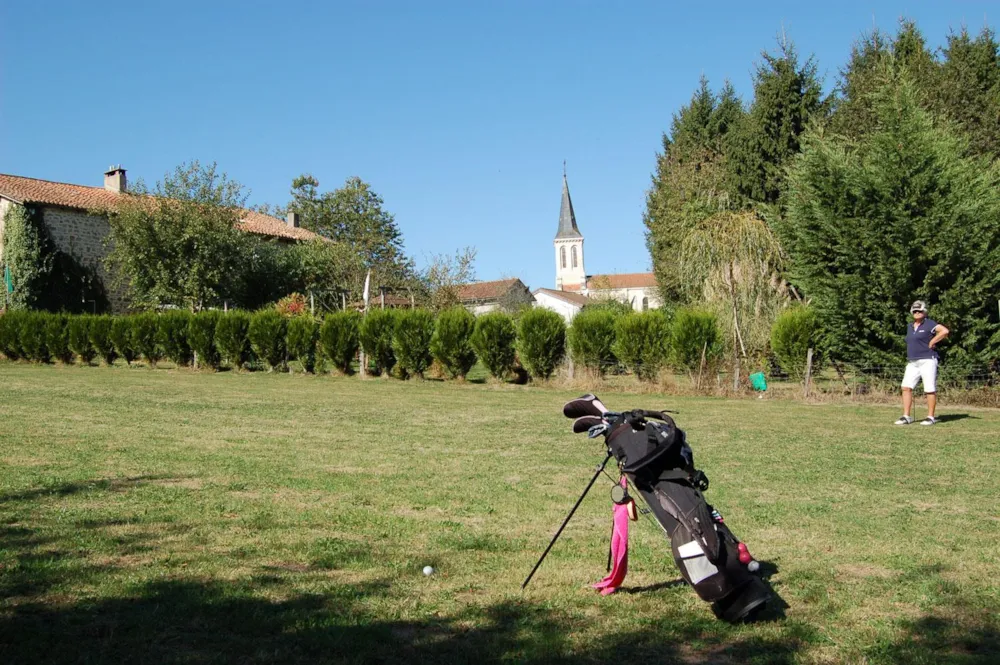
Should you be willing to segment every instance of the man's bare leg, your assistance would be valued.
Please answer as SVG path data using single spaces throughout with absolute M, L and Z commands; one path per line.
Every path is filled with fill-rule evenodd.
M 902 388 L 903 398 L 903 407 L 904 415 L 911 418 L 911 414 L 913 395 L 913 390 L 910 388 Z
M 932 418 L 935 417 L 936 409 L 936 393 L 927 393 L 928 411 L 928 416 Z M 912 390 L 911 392 L 911 402 L 912 400 Z M 904 398 L 904 404 L 905 402 L 905 396 Z

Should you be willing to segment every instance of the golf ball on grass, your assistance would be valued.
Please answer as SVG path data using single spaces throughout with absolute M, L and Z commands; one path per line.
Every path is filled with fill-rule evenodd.
M 426 576 L 430 576 L 435 572 L 433 567 L 432 567 L 428 565 L 423 568 L 423 574 Z

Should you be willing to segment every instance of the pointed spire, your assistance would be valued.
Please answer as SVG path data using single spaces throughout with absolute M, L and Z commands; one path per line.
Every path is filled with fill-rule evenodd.
M 565 160 L 564 163 L 564 168 L 561 207 L 558 230 L 555 239 L 572 238 L 581 238 L 583 237 L 578 228 L 569 192 L 566 171 Z

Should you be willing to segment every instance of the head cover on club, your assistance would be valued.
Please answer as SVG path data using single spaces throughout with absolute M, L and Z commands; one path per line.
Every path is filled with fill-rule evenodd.
M 575 419 L 585 416 L 595 416 L 599 417 L 609 411 L 601 401 L 593 394 L 587 394 L 569 402 L 564 405 L 563 412 L 566 417 Z
M 595 416 L 583 416 L 576 419 L 573 424 L 573 432 L 578 433 L 589 432 L 594 427 L 602 425 L 603 423 L 602 418 Z

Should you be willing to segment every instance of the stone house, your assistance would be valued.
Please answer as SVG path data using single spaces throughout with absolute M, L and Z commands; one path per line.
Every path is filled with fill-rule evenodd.
M 533 301 L 533 297 L 527 286 L 518 277 L 509 279 L 473 283 L 462 286 L 459 290 L 458 295 L 460 303 L 474 314 L 478 315 L 507 307 L 514 307 L 518 305 L 530 305 Z
M 110 284 L 102 259 L 108 254 L 105 242 L 110 230 L 107 218 L 92 211 L 113 209 L 121 195 L 127 192 L 126 170 L 120 167 L 111 167 L 104 175 L 103 187 L 96 187 L 56 182 L 12 175 L 0 174 L 0 259 L 3 255 L 3 221 L 8 209 L 15 204 L 31 206 L 40 212 L 42 221 L 56 247 L 72 257 L 82 265 L 92 268 L 105 284 Z M 246 232 L 288 243 L 319 237 L 312 232 L 299 227 L 299 217 L 293 212 L 284 220 L 257 212 L 247 210 L 239 226 Z M 125 310 L 123 294 L 108 291 L 113 311 Z
M 594 302 L 587 296 L 576 292 L 542 288 L 540 288 L 533 292 L 536 307 L 540 307 L 554 311 L 561 315 L 568 325 L 572 319 L 581 311 L 583 307 Z

